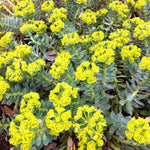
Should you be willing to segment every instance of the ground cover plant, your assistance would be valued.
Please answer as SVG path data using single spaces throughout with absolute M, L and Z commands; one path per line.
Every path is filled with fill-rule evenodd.
M 14 146 L 14 149 L 28 150 L 35 149 L 39 150 L 53 141 L 58 141 L 56 148 L 61 150 L 66 149 L 90 150 L 109 149 L 115 150 L 128 149 L 148 149 L 150 142 L 150 129 L 149 125 L 150 107 L 150 23 L 150 1 L 146 0 L 125 0 L 121 1 L 115 0 L 72 0 L 54 1 L 50 0 L 46 1 L 32 0 L 18 0 L 14 1 L 1 2 L 0 11 L 0 95 L 1 105 L 9 106 L 13 106 L 13 115 L 3 115 L 0 123 L 1 131 L 5 130 L 9 139 L 10 144 Z

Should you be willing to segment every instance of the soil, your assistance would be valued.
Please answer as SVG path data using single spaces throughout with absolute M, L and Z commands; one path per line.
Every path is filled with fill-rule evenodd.
M 10 150 L 11 145 L 10 145 L 6 135 L 6 132 L 4 130 L 0 135 L 0 150 Z
M 0 133 L 0 150 L 10 150 L 11 145 L 9 143 L 6 132 L 5 131 L 2 131 L 1 135 Z M 4 108 L 4 104 L 3 106 L 0 102 L 0 121 L 2 119 L 2 115 L 5 111 Z M 6 117 L 8 115 L 7 113 Z

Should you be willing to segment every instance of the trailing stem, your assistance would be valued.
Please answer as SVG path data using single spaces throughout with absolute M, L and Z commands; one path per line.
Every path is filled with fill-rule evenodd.
M 112 143 L 110 143 L 110 147 L 114 150 L 120 150 L 120 148 L 119 148 Z
M 41 72 L 41 78 L 48 82 L 49 83 L 53 83 L 55 86 L 56 84 L 43 74 Z
M 148 56 L 149 52 L 149 46 L 146 39 L 144 40 L 146 49 L 146 54 L 144 55 Z
M 112 137 L 116 140 L 124 144 L 130 145 L 133 146 L 141 146 L 141 144 L 135 142 L 133 143 L 129 141 L 125 140 L 122 139 L 117 136 L 113 135 Z M 149 145 L 149 143 L 144 144 L 147 145 Z
M 134 98 L 137 94 L 142 86 L 147 82 L 147 79 L 146 79 L 142 81 L 140 86 L 137 87 L 135 91 L 131 94 L 131 97 Z M 125 101 L 128 101 L 128 99 L 127 97 Z

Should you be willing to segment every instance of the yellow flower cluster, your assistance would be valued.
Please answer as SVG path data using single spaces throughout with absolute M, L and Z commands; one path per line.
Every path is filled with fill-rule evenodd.
M 135 1 L 133 0 L 127 0 L 127 3 L 133 7 L 135 6 Z
M 116 44 L 117 47 L 122 47 L 124 43 L 128 43 L 130 39 L 129 40 L 130 31 L 121 29 L 117 29 L 117 31 L 112 33 L 110 33 L 109 38 L 110 39 L 114 42 L 116 42 L 117 46 Z
M 97 17 L 98 16 L 106 15 L 108 12 L 108 10 L 104 8 L 99 10 L 96 12 Z
M 7 46 L 11 43 L 13 34 L 15 33 L 12 32 L 7 32 L 2 38 L 1 36 L 0 43 L 0 47 L 7 48 L 5 47 L 9 47 Z
M 64 22 L 61 20 L 66 19 L 67 19 L 67 15 L 66 14 L 67 10 L 64 8 L 59 8 L 61 9 L 55 8 L 52 12 L 52 14 L 50 18 L 49 17 L 49 22 L 53 22 L 53 23 L 50 27 L 50 28 L 52 31 L 53 32 L 59 32 L 63 27 L 64 29 Z
M 102 41 L 104 42 L 99 42 L 99 43 L 95 45 L 90 47 L 90 51 L 93 52 L 97 50 L 95 49 L 101 49 L 99 48 L 106 49 L 111 49 L 115 50 L 116 48 L 116 46 L 117 42 L 113 41 Z
M 21 114 L 17 115 L 14 121 L 18 124 L 16 125 L 16 124 L 12 121 L 11 121 L 9 130 L 10 136 L 11 134 L 10 143 L 13 145 L 18 146 L 18 144 L 21 144 L 21 150 L 30 150 L 28 149 L 32 146 L 31 143 L 32 139 L 35 137 L 35 133 L 37 126 L 38 128 L 39 123 L 38 119 L 33 115 L 33 111 L 41 106 L 41 103 L 37 100 L 39 100 L 39 94 L 37 93 L 31 92 L 25 95 L 24 94 L 24 98 L 21 102 L 20 110 Z M 17 126 L 17 125 L 19 124 L 21 125 Z
M 13 63 L 11 64 L 13 65 L 8 66 L 6 72 L 6 79 L 10 81 L 18 82 L 22 80 L 22 77 L 21 64 L 22 59 L 19 59 L 15 58 Z
M 5 52 L 0 55 L 0 68 L 4 63 L 6 65 L 15 58 L 21 58 L 31 53 L 31 51 L 32 47 L 25 45 L 19 45 L 18 47 L 17 45 L 14 51 L 13 50 L 10 52 Z
M 92 33 L 91 37 L 90 35 L 82 35 L 81 37 L 77 34 L 79 33 L 73 33 L 65 34 L 63 37 L 62 41 L 62 45 L 68 45 L 66 46 L 76 44 L 79 43 L 80 43 L 84 44 L 82 43 L 92 42 L 92 40 L 96 41 L 100 41 L 104 39 L 104 33 L 101 31 L 97 31 L 93 33 Z
M 139 24 L 134 30 L 133 37 L 140 39 L 138 40 L 143 40 L 147 37 L 150 36 L 150 31 L 149 33 L 150 29 L 150 21 L 148 22 L 146 22 L 142 24 Z
M 63 51 L 60 52 L 62 53 L 57 53 L 57 58 L 56 56 L 55 61 L 51 67 L 50 71 L 49 71 L 53 78 L 56 79 L 60 78 L 60 77 L 65 71 L 66 69 L 67 71 L 68 66 L 70 63 L 70 58 L 72 57 L 69 52 Z
M 21 58 L 31 53 L 31 51 L 32 47 L 27 45 L 27 44 L 23 45 L 16 46 L 14 51 L 13 52 L 13 57 L 20 58 Z
M 128 122 L 127 126 L 128 130 L 125 131 L 125 135 L 126 135 L 128 139 L 132 139 L 132 138 L 137 142 L 141 144 L 144 143 L 150 143 L 150 129 L 148 121 L 144 119 L 139 117 L 138 119 L 134 119 L 136 118 L 134 117 Z
M 80 80 L 82 81 L 87 80 L 88 84 L 92 84 L 92 83 L 96 82 L 97 79 L 94 75 L 99 72 L 99 67 L 94 64 L 96 63 L 91 62 L 91 63 L 88 61 L 84 61 L 86 62 L 82 62 L 77 68 L 77 72 L 75 72 L 75 78 Z
M 34 130 L 33 132 L 31 129 L 30 124 L 28 120 L 23 120 L 20 125 L 21 126 L 17 126 L 13 121 L 11 122 L 10 123 L 9 133 L 11 136 L 11 138 L 9 140 L 10 144 L 11 144 L 18 147 L 18 144 L 21 144 L 21 150 L 29 150 L 29 149 L 32 145 L 30 143 L 35 136 Z
M 150 1 L 148 0 L 138 0 L 135 5 L 136 10 L 137 9 L 141 9 L 141 7 L 145 5 L 147 1 Z
M 127 0 L 127 3 L 131 4 L 134 8 L 135 5 L 135 1 L 133 0 Z
M 63 107 L 67 106 L 71 103 L 71 99 L 73 98 L 77 98 L 77 94 L 78 94 L 77 88 L 71 88 L 73 87 L 68 84 L 63 82 L 62 83 L 58 83 L 54 89 L 50 91 L 49 99 L 52 103 L 53 101 L 53 106 L 55 107 L 55 111 L 52 109 L 50 109 L 45 118 L 46 126 L 51 130 L 49 134 L 58 136 L 61 132 L 69 130 L 72 125 L 72 122 L 68 120 L 71 118 L 71 112 L 70 110 L 66 111 L 65 110 Z
M 32 114 L 34 113 L 28 112 L 23 113 L 25 114 L 20 114 L 16 116 L 14 121 L 16 122 L 20 122 L 24 120 L 25 118 L 28 119 L 30 127 L 32 128 L 36 128 L 38 126 L 39 122 L 37 118 Z M 21 126 L 18 128 L 24 130 L 23 125 L 21 128 Z M 21 124 L 22 126 L 22 123 Z
M 71 112 L 70 110 L 66 111 L 65 110 L 64 108 L 60 107 L 56 107 L 55 110 L 56 110 L 55 113 L 53 109 L 50 109 L 45 118 L 46 126 L 50 129 L 51 129 L 50 133 L 49 134 L 57 136 L 59 136 L 59 132 L 60 133 L 64 131 L 68 131 L 72 125 L 72 122 L 68 120 L 71 118 Z
M 87 4 L 87 0 L 77 0 L 77 2 L 79 5 L 82 4 L 86 5 Z
M 139 48 L 135 45 L 130 45 L 128 46 L 124 46 L 121 50 L 121 56 L 123 60 L 128 61 L 132 63 L 133 62 L 138 58 L 141 56 L 141 49 Z
M 92 37 L 91 37 L 88 35 L 82 35 L 80 38 L 80 43 L 83 43 L 92 42 Z
M 113 50 L 114 49 L 116 48 L 116 42 L 108 41 L 102 41 L 104 42 L 99 42 L 99 43 L 95 45 L 90 47 L 90 51 L 95 53 L 92 55 L 92 61 L 94 62 L 98 61 L 99 62 L 104 62 L 109 65 L 110 64 L 114 61 L 114 57 L 113 57 L 115 54 Z
M 95 14 L 92 10 L 88 10 L 88 9 L 83 13 L 81 13 L 79 17 L 82 21 L 87 23 L 88 25 L 94 23 L 96 23 L 96 12 Z
M 26 16 L 35 12 L 34 4 L 33 4 L 32 0 L 21 0 L 16 3 L 18 4 L 14 6 L 13 9 L 16 16 Z
M 84 107 L 78 107 L 78 109 L 76 115 L 75 114 L 74 119 L 77 123 L 74 124 L 74 128 L 75 128 L 74 132 L 77 133 L 77 137 L 79 140 L 79 144 L 78 142 L 79 147 L 78 150 L 84 150 L 82 149 L 92 150 L 96 150 L 98 146 L 99 147 L 103 146 L 103 139 L 102 141 L 103 133 L 103 129 L 106 125 L 106 121 L 103 119 L 104 117 L 101 113 L 101 111 L 96 109 L 92 106 L 90 107 L 86 105 L 82 106 Z
M 65 34 L 63 37 L 62 41 L 62 45 L 68 45 L 66 46 L 76 44 L 80 42 L 80 38 L 78 34 L 76 33 L 68 33 L 70 34 Z
M 72 87 L 66 83 L 62 82 L 63 83 L 58 83 L 55 88 L 55 90 L 54 88 L 51 92 L 50 90 L 49 100 L 52 102 L 53 102 L 54 107 L 64 107 L 70 104 L 71 103 L 71 99 L 73 98 L 77 98 L 77 94 L 78 94 L 77 88 L 73 88 L 72 90 Z
M 141 9 L 141 7 L 145 5 L 148 0 L 138 0 L 135 4 L 135 1 L 133 0 L 127 0 L 127 3 L 131 4 L 131 5 L 137 9 Z
M 7 89 L 9 89 L 9 84 L 5 81 L 4 80 L 4 79 L 1 75 L 0 77 L 0 100 L 2 100 L 4 94 L 6 93 Z
M 67 10 L 66 9 L 62 7 L 63 8 L 58 9 L 60 8 L 55 8 L 52 12 L 52 14 L 48 20 L 50 21 L 48 22 L 59 21 L 57 20 L 67 19 L 67 14 L 66 16 Z
M 114 61 L 114 57 L 113 56 L 115 55 L 113 50 L 111 49 L 98 49 L 100 50 L 96 50 L 92 56 L 92 60 L 93 62 L 97 61 L 100 62 L 104 62 L 109 65 Z
M 62 20 L 58 20 L 54 22 L 50 27 L 51 31 L 54 32 L 59 32 L 63 27 L 64 29 L 64 22 Z
M 54 2 L 51 0 L 47 1 L 45 1 L 41 6 L 41 11 L 47 12 L 48 13 L 52 10 L 54 6 Z
M 21 59 L 14 58 L 14 63 L 13 61 L 12 65 L 8 66 L 6 72 L 6 79 L 10 80 L 8 81 L 13 81 L 18 82 L 22 80 L 22 73 L 25 72 L 29 73 L 31 76 L 35 74 L 36 72 L 40 71 L 41 67 L 47 65 L 44 63 L 46 62 L 41 59 L 39 59 L 34 62 L 27 65 L 25 61 L 21 61 L 23 60 Z
M 109 9 L 110 7 L 113 11 L 117 12 L 120 17 L 119 18 L 120 21 L 125 18 L 127 18 L 127 14 L 129 11 L 128 7 L 125 3 L 124 5 L 121 1 L 113 1 L 113 2 L 109 4 Z
M 144 70 L 149 70 L 150 72 L 150 57 L 146 57 L 144 56 L 139 64 L 139 68 L 140 68 Z
M 101 31 L 96 31 L 98 32 L 94 32 L 92 35 L 94 41 L 100 41 L 104 39 L 104 33 Z
M 41 106 L 41 103 L 39 101 L 40 97 L 38 93 L 34 92 L 30 92 L 30 93 L 24 95 L 23 99 L 22 99 L 20 108 L 20 112 L 23 114 L 27 112 L 29 112 L 33 113 L 33 111 Z
M 41 33 L 45 32 L 47 27 L 45 23 L 42 21 L 29 20 L 29 21 L 25 23 L 25 24 L 20 27 L 20 32 L 24 34 L 26 34 L 30 32 L 35 32 L 40 34 Z
M 9 62 L 13 59 L 13 55 L 10 55 L 14 53 L 11 52 L 5 52 L 1 54 L 0 57 L 0 68 L 1 68 L 3 64 L 7 64 Z
M 135 17 L 135 18 L 125 20 L 122 25 L 124 27 L 127 29 L 131 29 L 131 25 L 134 24 L 132 25 L 136 24 L 134 25 L 144 24 L 145 23 L 144 20 L 140 19 L 139 17 Z
M 41 59 L 37 59 L 35 62 L 28 64 L 28 67 L 25 62 L 22 62 L 22 70 L 28 72 L 31 76 L 35 74 L 36 72 L 40 71 L 41 67 L 46 65 L 45 61 Z

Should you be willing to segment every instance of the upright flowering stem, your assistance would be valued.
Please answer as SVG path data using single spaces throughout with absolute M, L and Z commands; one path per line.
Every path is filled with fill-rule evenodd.
M 76 22 L 76 19 L 80 9 L 81 9 L 81 5 L 80 4 L 75 14 L 74 18 L 74 22 L 73 22 L 75 26 Z
M 89 25 L 88 24 L 88 30 L 90 36 L 91 34 L 91 29 Z
M 101 84 L 102 88 L 103 88 L 105 80 L 106 72 L 106 64 L 104 62 L 102 66 L 103 68 L 102 77 Z
M 91 95 L 94 97 L 92 98 L 94 102 L 96 99 L 96 95 L 94 89 L 93 91 L 94 87 L 91 87 L 90 89 Z M 93 95 L 94 95 L 95 96 L 93 96 Z
M 77 49 L 73 46 L 73 49 L 75 53 L 78 60 L 80 60 Z
M 54 83 L 52 84 L 56 85 L 54 82 L 47 77 L 42 73 L 40 74 L 42 75 L 40 75 L 42 79 L 43 79 L 49 83 Z
M 105 81 L 106 69 L 106 65 L 107 64 L 103 63 L 103 81 L 102 79 L 103 83 Z
M 34 44 L 38 44 L 37 43 L 31 35 L 30 38 Z
M 146 52 L 146 56 L 150 55 L 149 54 L 149 46 L 147 42 L 146 37 L 144 41 L 145 42 Z
M 75 88 L 76 86 L 76 85 L 73 78 L 72 78 L 68 72 L 69 71 L 65 71 L 65 74 L 69 80 L 70 82 L 71 80 L 71 82 L 74 86 Z
M 32 51 L 31 53 L 38 58 L 40 57 L 37 55 L 37 54 Z
M 108 35 L 108 33 L 110 30 L 114 22 L 113 20 L 112 20 L 109 26 L 107 32 L 106 30 L 106 35 Z

